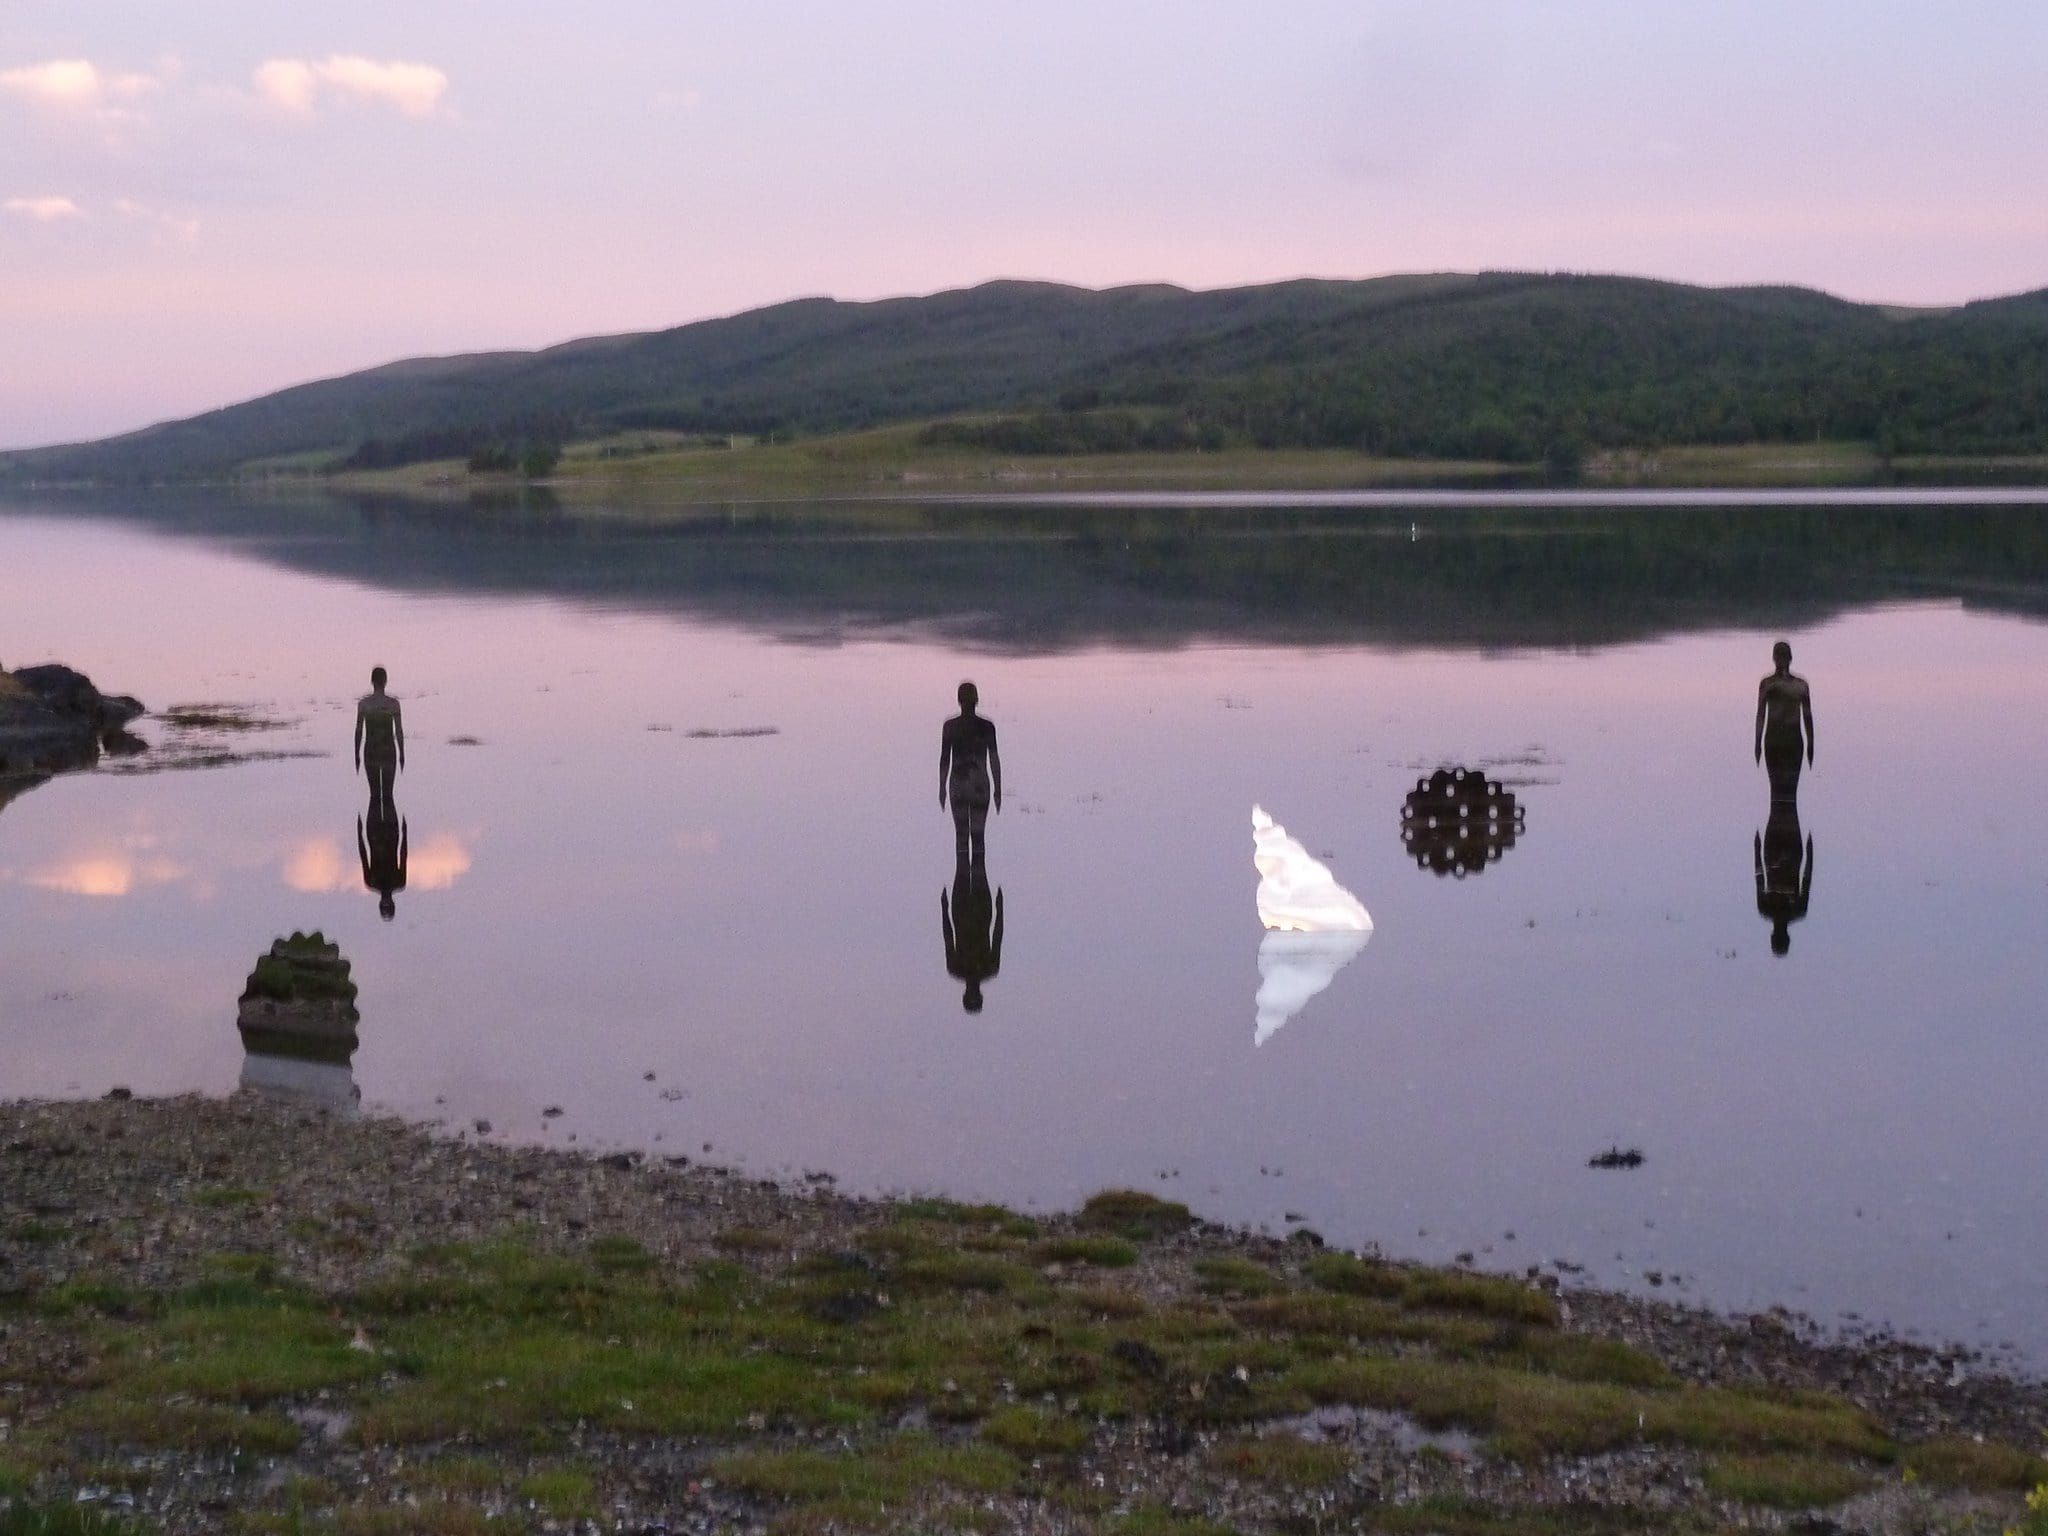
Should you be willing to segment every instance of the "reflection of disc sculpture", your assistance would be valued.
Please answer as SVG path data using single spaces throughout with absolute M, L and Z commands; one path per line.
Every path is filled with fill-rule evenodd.
M 1406 799 L 1401 816 L 1401 839 L 1420 867 L 1459 878 L 1481 871 L 1514 845 L 1524 828 L 1524 812 L 1513 793 L 1480 772 L 1461 767 L 1442 769 L 1419 781 Z
M 264 1090 L 350 1112 L 359 1097 L 349 1064 L 358 1044 L 356 994 L 348 963 L 322 933 L 296 934 L 277 940 L 255 966 L 239 1002 L 238 1025 L 246 1053 L 241 1082 L 245 1088 Z
M 1366 908 L 1293 838 L 1257 806 L 1252 813 L 1255 848 L 1254 863 L 1261 877 L 1257 895 L 1257 913 L 1267 930 L 1257 956 L 1261 980 L 1256 999 L 1255 1045 L 1263 1043 L 1333 981 L 1335 975 L 1363 949 L 1371 936 L 1373 925 Z

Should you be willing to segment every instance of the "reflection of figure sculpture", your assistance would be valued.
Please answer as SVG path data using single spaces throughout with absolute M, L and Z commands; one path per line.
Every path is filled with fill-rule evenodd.
M 1401 838 L 1420 867 L 1459 878 L 1482 870 L 1513 846 L 1524 829 L 1524 812 L 1514 794 L 1484 774 L 1461 766 L 1438 770 L 1426 779 L 1419 779 L 1405 801 L 1401 817 Z
M 1001 766 L 994 723 L 977 714 L 978 692 L 973 682 L 961 682 L 957 694 L 961 713 L 943 724 L 939 768 L 939 802 L 943 810 L 950 803 L 956 830 L 956 852 L 979 861 L 983 856 L 985 823 L 991 804 L 999 814 L 1002 801 Z
M 1755 758 L 1767 766 L 1773 801 L 1796 799 L 1802 764 L 1811 765 L 1814 757 L 1814 730 L 1810 690 L 1805 680 L 1790 672 L 1792 653 L 1789 644 L 1781 640 L 1773 647 L 1774 671 L 1760 680 L 1755 721 Z
M 387 922 L 395 916 L 395 893 L 406 889 L 409 830 L 388 796 L 380 800 L 373 796 L 368 811 L 367 826 L 364 817 L 358 816 L 357 841 L 364 887 L 379 894 L 379 914 Z
M 996 976 L 1000 968 L 1004 926 L 1004 897 L 999 887 L 992 896 L 984 862 L 978 858 L 970 859 L 964 851 L 958 856 L 950 898 L 942 889 L 941 898 L 942 932 L 948 973 L 965 985 L 961 1004 L 967 1013 L 982 1011 L 982 984 Z
M 351 1115 L 361 1097 L 349 1065 L 358 1043 L 357 990 L 338 948 L 317 932 L 277 940 L 255 966 L 239 1003 L 238 1027 L 246 1052 L 241 1078 L 244 1089 L 276 1093 Z
M 399 701 L 385 692 L 387 673 L 381 665 L 371 672 L 372 692 L 359 700 L 354 733 L 355 767 L 368 773 L 373 808 L 380 798 L 388 808 L 396 773 L 403 769 L 405 756 L 404 732 Z
M 1807 914 L 1814 864 L 1812 837 L 1803 837 L 1796 798 L 1773 798 L 1765 829 L 1753 839 L 1753 856 L 1758 912 L 1773 924 L 1770 945 L 1774 954 L 1785 955 L 1790 947 L 1789 925 Z
M 1337 973 L 1363 949 L 1372 935 L 1373 923 L 1364 905 L 1277 823 L 1257 806 L 1253 807 L 1254 865 L 1261 877 L 1256 897 L 1257 912 L 1266 931 L 1257 956 L 1261 981 L 1255 1000 L 1255 1045 L 1260 1045 L 1331 984 Z

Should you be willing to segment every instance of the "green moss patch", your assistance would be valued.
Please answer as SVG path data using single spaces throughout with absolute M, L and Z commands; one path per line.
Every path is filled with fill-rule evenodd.
M 982 1424 L 980 1432 L 982 1439 L 1020 1457 L 1029 1458 L 1070 1454 L 1084 1446 L 1091 1436 L 1088 1424 L 1060 1414 L 1015 1405 L 992 1413 Z
M 1907 1448 L 1902 1457 L 1905 1467 L 1918 1477 L 1939 1486 L 1988 1491 L 2025 1491 L 2048 1479 L 2048 1460 L 2001 1443 L 1946 1435 Z
M 1119 1237 L 1100 1235 L 1072 1235 L 1064 1237 L 1044 1239 L 1033 1245 L 1031 1255 L 1038 1263 L 1085 1264 L 1108 1268 L 1129 1267 L 1137 1262 L 1139 1250 L 1134 1244 Z
M 720 1481 L 764 1497 L 791 1502 L 826 1500 L 877 1509 L 943 1488 L 966 1491 L 998 1492 L 1013 1486 L 1020 1469 L 1013 1455 L 987 1445 L 948 1446 L 924 1437 L 905 1435 L 882 1440 L 850 1453 L 809 1450 L 749 1451 L 718 1458 L 709 1470 Z
M 1707 1488 L 1719 1496 L 1744 1503 L 1786 1510 L 1820 1509 L 1838 1504 L 1871 1487 L 1872 1477 L 1851 1467 L 1808 1456 L 1779 1454 L 1719 1458 L 1709 1463 L 1703 1475 Z
M 1307 1262 L 1304 1271 L 1312 1283 L 1323 1289 L 1343 1294 L 1398 1300 L 1407 1289 L 1408 1279 L 1398 1267 L 1339 1252 L 1324 1252 L 1316 1255 Z
M 1194 1219 L 1185 1204 L 1163 1200 L 1142 1191 L 1112 1190 L 1096 1194 L 1086 1201 L 1078 1217 L 1079 1224 L 1088 1230 L 1106 1231 L 1136 1242 L 1142 1242 L 1179 1233 L 1191 1226 Z
M 1210 1468 L 1221 1475 L 1284 1487 L 1309 1488 L 1325 1486 L 1343 1479 L 1351 1460 L 1341 1447 L 1308 1440 L 1293 1434 L 1276 1434 L 1228 1439 L 1211 1448 L 1205 1459 Z
M 1196 1259 L 1192 1267 L 1201 1290 L 1212 1295 L 1254 1297 L 1270 1295 L 1286 1288 L 1284 1281 L 1266 1266 L 1244 1258 L 1226 1255 Z

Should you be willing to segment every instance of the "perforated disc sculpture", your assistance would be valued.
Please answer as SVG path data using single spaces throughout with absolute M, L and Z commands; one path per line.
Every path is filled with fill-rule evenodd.
M 1515 844 L 1524 829 L 1524 811 L 1511 791 L 1477 771 L 1460 766 L 1442 769 L 1419 781 L 1406 799 L 1401 816 L 1401 839 L 1419 867 L 1458 878 L 1482 871 Z

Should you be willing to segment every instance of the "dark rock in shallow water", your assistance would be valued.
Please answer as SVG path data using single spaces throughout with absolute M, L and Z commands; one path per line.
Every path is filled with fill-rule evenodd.
M 1599 1169 L 1631 1169 L 1641 1166 L 1645 1160 L 1644 1155 L 1640 1150 L 1633 1148 L 1624 1150 L 1617 1147 L 1611 1147 L 1606 1151 L 1595 1155 L 1587 1161 L 1589 1167 Z
M 146 745 L 122 728 L 144 711 L 141 703 L 131 697 L 102 695 L 85 675 L 69 667 L 51 664 L 24 668 L 11 674 L 0 669 L 0 803 L 56 773 L 94 766 L 103 750 L 124 754 L 144 750 Z

